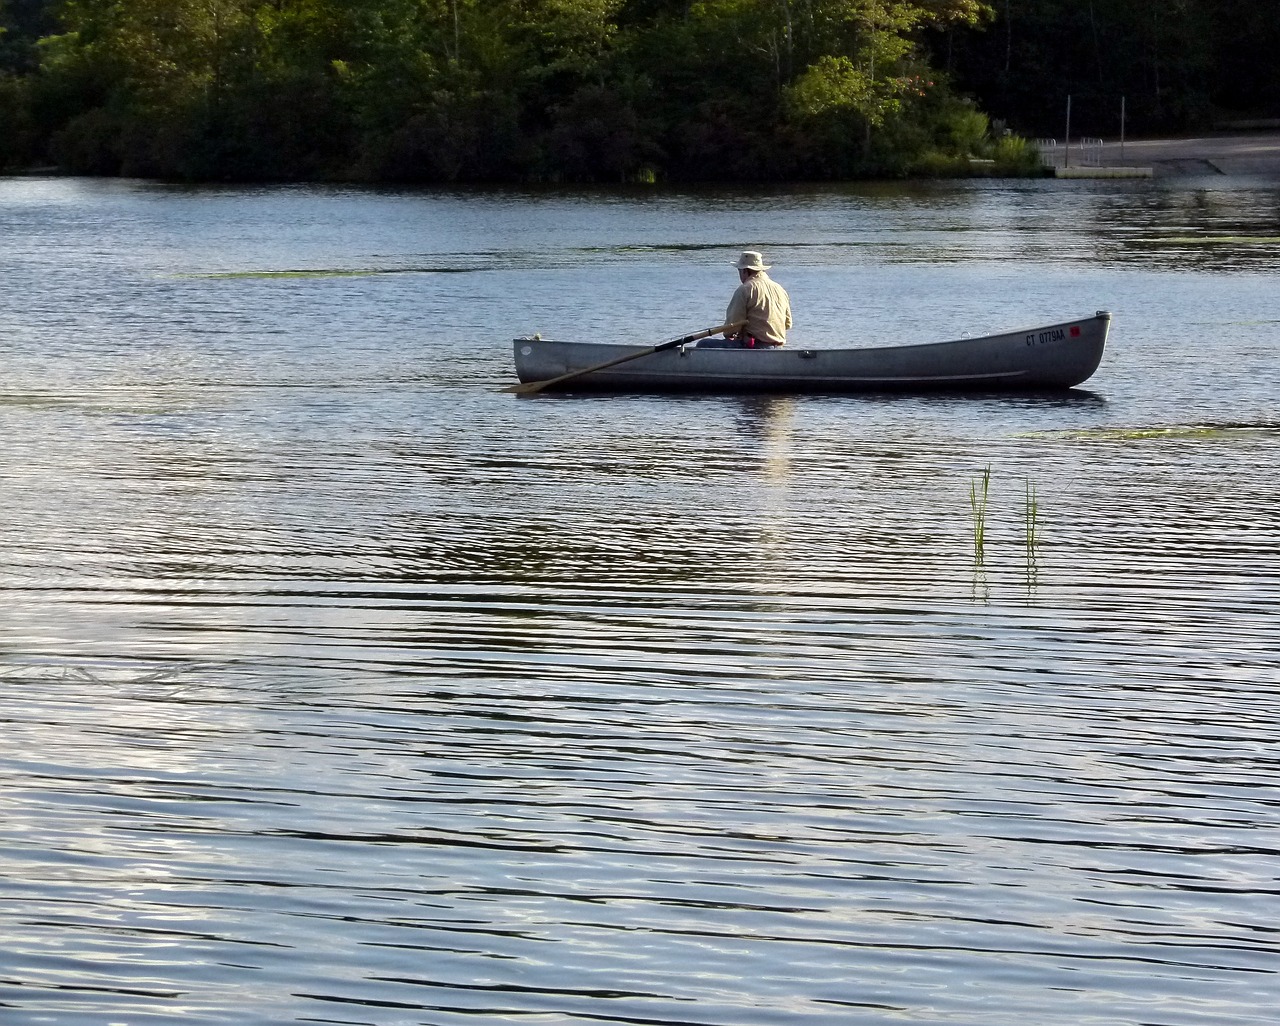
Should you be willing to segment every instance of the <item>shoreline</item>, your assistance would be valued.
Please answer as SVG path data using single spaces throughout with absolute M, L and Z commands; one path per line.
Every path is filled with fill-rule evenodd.
M 1044 144 L 1045 173 L 1059 178 L 1083 178 L 1220 176 L 1242 176 L 1280 179 L 1280 130 L 1267 129 L 1204 134 L 1175 138 L 1119 139 L 1080 138 L 1071 141 L 1068 153 L 1057 140 L 1027 140 Z M 384 187 L 393 183 L 320 179 L 230 182 L 223 180 L 181 183 L 202 185 L 327 183 Z M 75 177 L 53 166 L 13 168 L 0 172 L 0 177 Z M 748 182 L 736 181 L 662 184 L 737 187 L 782 186 L 800 184 L 803 180 L 792 182 Z M 957 178 L 987 176 L 986 161 L 970 160 L 972 175 L 937 176 Z M 468 189 L 498 183 L 437 183 L 436 187 Z M 899 180 L 888 178 L 833 179 L 830 184 Z M 560 183 L 512 183 L 499 186 L 533 188 Z M 642 188 L 651 183 L 627 183 Z M 169 179 L 146 179 L 161 182 Z
M 1099 177 L 1115 177 L 1115 171 L 1147 169 L 1152 177 L 1194 176 L 1203 175 L 1280 177 L 1280 130 L 1204 134 L 1177 138 L 1137 139 L 1121 141 L 1117 139 L 1072 140 L 1069 159 L 1065 161 L 1061 146 L 1054 150 L 1055 163 L 1060 169 L 1065 163 L 1082 178 L 1088 169 L 1097 169 Z

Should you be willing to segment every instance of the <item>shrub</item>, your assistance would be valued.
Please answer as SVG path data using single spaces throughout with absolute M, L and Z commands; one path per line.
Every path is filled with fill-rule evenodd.
M 997 140 L 993 148 L 992 155 L 995 161 L 995 169 L 997 173 L 1005 175 L 1033 175 L 1042 172 L 1042 163 L 1040 155 L 1036 147 L 1025 139 L 1014 135 L 1006 135 Z

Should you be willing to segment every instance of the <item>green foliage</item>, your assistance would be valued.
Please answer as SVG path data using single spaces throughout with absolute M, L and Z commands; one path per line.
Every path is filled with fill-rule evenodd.
M 57 23 L 54 14 L 55 0 L 0 0 L 0 75 L 24 75 L 33 72 L 38 67 L 37 40 L 43 36 L 57 31 Z
M 991 155 L 995 162 L 995 169 L 997 173 L 1007 176 L 1029 176 L 1041 174 L 1043 170 L 1040 153 L 1032 143 L 1025 139 L 1014 135 L 1007 135 L 998 139 L 993 146 Z
M 965 177 L 971 173 L 971 166 L 968 158 L 931 149 L 924 151 L 907 162 L 903 173 L 914 178 L 950 178 Z
M 916 85 L 916 37 L 925 26 L 974 21 L 984 8 L 974 0 L 702 0 L 687 5 L 658 0 L 66 0 L 57 6 L 61 31 L 47 31 L 20 103 L 37 132 L 18 148 L 30 161 L 48 155 L 70 171 L 203 178 L 358 177 L 420 181 L 527 179 L 574 181 L 843 175 L 868 165 L 869 133 L 902 116 Z
M 950 150 L 959 155 L 976 156 L 983 150 L 989 126 L 989 119 L 985 114 L 967 104 L 958 104 L 952 110 L 943 127 Z
M 1024 141 L 989 130 L 988 113 L 1028 133 L 1053 135 L 1068 92 L 1073 95 L 1076 133 L 1107 134 L 1100 114 L 1128 96 L 1131 125 L 1190 126 L 1227 107 L 1272 116 L 1280 78 L 1273 55 L 1280 42 L 1273 0 L 1184 0 L 1155 6 L 1116 0 L 593 0 L 0 0 L 0 161 L 14 167 L 54 161 L 69 171 L 204 179 L 363 178 L 411 181 L 761 179 L 969 173 L 971 158 L 994 162 L 996 173 L 1031 174 L 1039 165 Z M 976 104 L 957 94 L 955 83 L 982 97 Z
M 25 82 L 15 77 L 0 72 L 0 171 L 19 166 L 29 148 L 26 139 L 28 130 L 26 112 L 29 107 L 25 94 Z
M 843 113 L 856 114 L 872 125 L 882 125 L 886 117 L 899 109 L 900 103 L 892 94 L 892 85 L 886 81 L 878 82 L 868 69 L 856 67 L 849 57 L 826 55 L 807 68 L 784 92 L 791 115 L 801 119 L 817 119 Z

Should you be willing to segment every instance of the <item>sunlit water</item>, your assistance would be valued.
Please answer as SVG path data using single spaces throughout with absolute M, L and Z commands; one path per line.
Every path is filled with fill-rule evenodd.
M 1211 1026 L 1276 1023 L 1280 737 L 1280 358 L 1280 188 L 1222 178 L 1202 181 L 980 183 L 729 193 L 415 193 L 308 188 L 199 190 L 66 180 L 0 179 L 0 497 L 0 1023 L 608 1024 L 717 1026 L 893 1023 Z M 736 279 L 728 263 L 745 247 L 762 247 L 796 303 L 795 345 L 918 342 L 1113 312 L 1112 345 L 1085 388 L 1055 397 L 512 397 L 511 337 L 525 333 L 651 343 L 717 323 Z M 974 509 L 989 470 L 984 543 L 976 552 Z

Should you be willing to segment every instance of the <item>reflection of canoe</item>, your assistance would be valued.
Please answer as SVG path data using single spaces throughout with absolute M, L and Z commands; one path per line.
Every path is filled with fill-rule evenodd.
M 997 335 L 926 344 L 868 348 L 806 349 L 789 346 L 773 349 L 733 349 L 699 348 L 691 344 L 649 353 L 650 347 L 555 341 L 524 338 L 514 340 L 515 365 L 520 382 L 542 381 L 637 353 L 648 354 L 567 381 L 555 387 L 567 389 L 730 392 L 739 391 L 818 392 L 901 390 L 1033 390 L 1067 388 L 1088 380 L 1101 362 L 1111 317 L 1102 310 L 1092 317 Z

